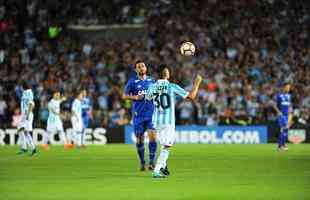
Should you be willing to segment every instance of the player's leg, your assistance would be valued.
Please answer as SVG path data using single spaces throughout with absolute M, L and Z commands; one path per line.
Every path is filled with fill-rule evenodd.
M 144 122 L 148 133 L 149 143 L 148 145 L 149 149 L 149 170 L 154 170 L 155 165 L 156 151 L 157 149 L 156 134 L 155 130 L 153 126 L 152 119 L 148 119 L 148 120 Z
M 156 165 L 154 169 L 153 176 L 154 178 L 163 177 L 165 176 L 161 175 L 161 169 L 166 169 L 167 165 L 167 161 L 169 156 L 169 148 L 173 146 L 175 136 L 175 132 L 173 127 L 165 127 L 160 129 L 159 129 L 157 133 L 159 138 L 160 144 L 161 142 L 162 148 L 159 157 L 158 157 Z M 168 170 L 167 169 L 168 173 L 163 175 L 168 175 L 170 174 Z
M 169 156 L 169 148 L 172 146 L 169 146 L 163 145 L 160 153 L 156 164 L 154 169 L 153 176 L 153 177 L 157 178 L 158 177 L 163 177 L 167 175 L 162 176 L 164 175 L 161 174 L 161 169 L 165 169 L 166 168 L 166 164 Z
M 156 138 L 156 134 L 155 130 L 151 129 L 148 129 L 149 147 L 149 170 L 153 170 L 155 166 L 155 162 L 157 146 Z
M 61 141 L 64 146 L 65 149 L 71 148 L 72 146 L 72 144 L 70 144 L 65 132 L 63 128 L 63 125 L 61 121 L 59 123 L 58 121 L 57 130 L 58 134 L 59 132 L 59 137 Z
M 52 134 L 52 133 L 56 132 L 53 130 L 55 130 L 51 122 L 48 119 L 46 130 L 43 135 L 43 141 L 42 148 L 45 150 L 49 150 L 49 146 L 50 138 Z
M 287 150 L 287 146 L 286 148 L 285 144 L 288 134 L 288 128 L 287 124 L 288 120 L 284 116 L 280 116 L 279 121 L 278 119 L 280 128 L 280 134 L 278 140 L 278 150 Z
M 34 143 L 33 139 L 31 135 L 32 131 L 28 130 L 30 131 L 26 131 L 25 134 L 26 142 L 31 151 L 31 154 L 30 155 L 32 156 L 37 153 L 36 147 Z
M 144 156 L 145 152 L 144 143 L 144 136 L 145 128 L 143 124 L 144 123 L 139 123 L 134 125 L 134 130 L 136 138 L 136 147 L 140 162 L 140 169 L 141 171 L 145 171 L 145 161 Z
M 43 141 L 42 148 L 45 150 L 49 150 L 49 147 L 50 137 L 52 133 L 51 133 L 50 129 L 46 128 L 48 129 L 44 132 L 43 137 Z
M 17 132 L 19 136 L 18 143 L 20 148 L 18 152 L 18 154 L 23 154 L 27 152 L 27 147 L 26 140 L 24 132 L 24 128 L 19 128 Z
M 88 128 L 89 123 L 89 119 L 87 118 L 83 118 L 83 124 L 82 139 L 82 145 L 81 145 L 84 149 L 85 147 L 85 140 L 86 128 Z
M 31 154 L 30 155 L 32 156 L 37 153 L 37 150 L 32 137 L 31 135 L 33 128 L 33 121 L 34 117 L 33 113 L 29 113 L 29 116 L 27 122 L 27 127 L 24 129 L 26 130 L 25 135 L 26 140 L 27 144 L 29 147 L 31 151 Z

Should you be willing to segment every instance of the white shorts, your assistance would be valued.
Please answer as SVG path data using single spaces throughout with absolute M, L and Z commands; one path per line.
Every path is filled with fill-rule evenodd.
M 58 120 L 54 122 L 50 122 L 48 119 L 47 124 L 47 132 L 50 133 L 64 132 L 63 125 L 61 120 Z
M 82 132 L 83 130 L 83 123 L 82 118 L 71 117 L 71 121 L 73 130 L 75 132 Z
M 33 129 L 33 121 L 34 117 L 33 113 L 29 113 L 29 116 L 27 120 L 27 117 L 24 115 L 22 115 L 20 123 L 18 125 L 18 129 L 24 128 L 23 129 L 26 131 L 32 131 Z
M 157 138 L 159 141 L 161 145 L 168 146 L 173 146 L 175 142 L 176 135 L 175 131 L 175 127 L 171 126 L 166 126 L 164 127 L 156 127 L 156 130 Z

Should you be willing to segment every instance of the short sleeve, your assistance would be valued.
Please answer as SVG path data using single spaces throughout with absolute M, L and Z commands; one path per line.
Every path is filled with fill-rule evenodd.
M 174 93 L 178 94 L 180 96 L 185 99 L 189 94 L 189 92 L 188 92 L 179 86 L 180 85 L 175 84 L 171 84 L 171 87 Z

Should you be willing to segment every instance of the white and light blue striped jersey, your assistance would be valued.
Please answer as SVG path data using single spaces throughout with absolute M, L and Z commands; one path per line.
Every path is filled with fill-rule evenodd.
M 51 99 L 48 104 L 48 108 L 49 112 L 48 121 L 52 123 L 57 123 L 55 122 L 61 121 L 61 119 L 59 115 L 60 113 L 60 107 L 61 101 L 59 100 Z
M 76 114 L 79 118 L 82 118 L 82 102 L 80 101 L 81 100 L 75 99 L 72 105 L 71 111 Z
M 176 94 L 182 96 L 180 97 L 185 98 L 190 94 L 178 85 L 173 83 L 171 83 L 167 80 L 158 80 L 158 81 L 149 87 L 148 92 L 147 90 L 146 98 L 150 100 L 153 100 L 154 106 L 154 110 L 152 119 L 154 127 L 171 126 L 175 127 L 175 108 Z
M 31 89 L 26 89 L 28 90 L 23 91 L 21 101 L 21 114 L 23 115 L 27 115 L 29 110 L 27 109 L 29 109 L 29 105 L 32 104 L 33 104 L 34 107 L 33 94 L 33 93 Z

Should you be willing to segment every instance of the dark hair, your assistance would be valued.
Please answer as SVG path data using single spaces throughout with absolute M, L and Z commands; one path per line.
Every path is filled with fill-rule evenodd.
M 291 85 L 292 84 L 291 81 L 285 81 L 282 83 L 282 87 L 285 87 L 287 85 Z
M 170 69 L 168 65 L 164 64 L 160 64 L 157 70 L 158 75 L 160 79 L 164 78 L 164 73 L 162 72 L 166 69 L 168 69 L 170 72 Z
M 30 87 L 28 83 L 24 80 L 22 80 L 21 83 L 22 88 L 26 90 L 26 89 L 30 89 Z
M 135 63 L 135 69 L 137 66 L 137 64 L 141 63 L 145 63 L 141 60 L 137 60 Z
M 53 96 L 54 94 L 59 92 L 60 94 L 60 90 L 58 89 L 53 89 L 52 92 Z

